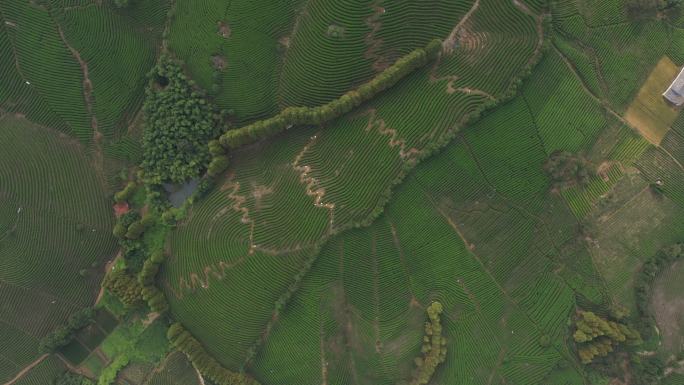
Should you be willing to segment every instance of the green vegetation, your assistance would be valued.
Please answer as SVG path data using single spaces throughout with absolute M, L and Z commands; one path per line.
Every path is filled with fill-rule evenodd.
M 150 79 L 143 108 L 145 116 L 145 127 L 143 139 L 144 159 L 142 164 L 147 182 L 158 185 L 163 182 L 182 183 L 189 179 L 198 177 L 202 171 L 206 169 L 210 161 L 210 155 L 207 149 L 207 143 L 218 134 L 218 117 L 200 91 L 194 88 L 194 82 L 189 80 L 178 63 L 167 56 L 162 56 L 148 77 Z
M 351 111 L 355 108 L 373 98 L 381 92 L 393 86 L 400 80 L 417 69 L 436 59 L 441 49 L 441 40 L 435 39 L 424 48 L 418 48 L 398 60 L 392 65 L 373 78 L 356 89 L 349 91 L 340 97 L 320 106 L 314 107 L 288 107 L 276 116 L 249 125 L 238 129 L 230 130 L 220 137 L 220 144 L 229 149 L 234 149 L 259 140 L 270 137 L 294 125 L 320 125 L 337 118 Z
M 42 353 L 54 352 L 58 348 L 67 345 L 74 337 L 77 331 L 94 322 L 95 310 L 91 308 L 85 308 L 71 315 L 68 320 L 66 325 L 60 327 L 41 339 L 39 346 L 39 351 Z
M 210 356 L 196 339 L 178 323 L 174 323 L 169 327 L 167 336 L 174 347 L 186 354 L 195 367 L 204 375 L 213 381 L 220 385 L 258 385 L 258 382 L 244 374 L 232 372 L 222 367 L 215 359 Z
M 20 370 L 38 358 L 40 340 L 58 327 L 67 323 L 69 316 L 84 308 L 92 305 L 98 291 L 104 263 L 114 255 L 116 244 L 111 234 L 112 221 L 109 201 L 99 175 L 79 145 L 55 132 L 33 124 L 24 119 L 0 112 L 0 162 L 3 166 L 0 172 L 0 304 L 3 313 L 0 331 L 0 382 L 7 382 Z
M 684 115 L 663 103 L 661 94 L 684 61 L 684 21 L 679 0 L 431 0 L 428 8 L 414 0 L 203 0 L 55 0 L 33 1 L 8 0 L 0 3 L 0 320 L 0 383 L 26 385 L 55 383 L 161 385 L 474 384 L 677 384 L 682 358 L 681 244 L 684 234 Z M 98 313 L 68 317 L 91 305 Z
M 622 323 L 606 320 L 589 311 L 579 311 L 578 318 L 575 322 L 575 326 L 576 330 L 573 334 L 573 339 L 578 345 L 578 353 L 582 363 L 586 364 L 590 363 L 598 356 L 606 356 L 613 351 L 616 346 L 622 343 L 629 345 L 637 345 L 642 343 L 641 336 L 637 331 Z
M 544 171 L 546 172 L 556 188 L 562 189 L 577 185 L 584 186 L 588 184 L 593 173 L 590 165 L 587 161 L 568 152 L 562 151 L 558 151 L 551 154 L 544 165 Z
M 445 361 L 447 350 L 446 346 L 447 342 L 442 335 L 442 327 L 440 317 L 444 307 L 438 302 L 433 302 L 427 309 L 429 320 L 425 325 L 425 335 L 423 341 L 423 346 L 421 350 L 424 355 L 423 357 L 416 358 L 416 373 L 410 384 L 413 385 L 423 385 L 428 384 L 438 365 Z
M 67 371 L 58 377 L 53 381 L 52 385 L 94 385 L 94 383 L 89 379 L 81 375 Z
M 116 357 L 101 373 L 98 379 L 97 385 L 108 385 L 113 384 L 116 379 L 117 375 L 122 368 L 129 364 L 129 359 L 127 355 L 121 354 Z
M 684 244 L 678 243 L 660 250 L 653 256 L 649 258 L 642 264 L 634 283 L 634 287 L 636 302 L 636 306 L 640 329 L 645 338 L 650 338 L 654 331 L 655 324 L 653 315 L 650 306 L 650 302 L 652 295 L 652 287 L 656 278 L 667 268 L 684 256 Z
M 105 288 L 114 294 L 125 306 L 133 308 L 141 304 L 142 299 L 141 295 L 142 288 L 132 274 L 125 268 L 120 267 L 112 270 L 104 279 L 102 285 Z

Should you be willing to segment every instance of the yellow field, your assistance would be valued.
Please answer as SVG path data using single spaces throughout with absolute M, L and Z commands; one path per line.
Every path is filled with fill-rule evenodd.
M 658 63 L 642 86 L 637 95 L 626 111 L 625 118 L 630 124 L 637 128 L 643 137 L 653 144 L 658 145 L 670 128 L 671 125 L 679 114 L 678 110 L 667 103 L 661 95 L 669 86 L 679 72 L 679 68 L 668 57 L 664 56 Z

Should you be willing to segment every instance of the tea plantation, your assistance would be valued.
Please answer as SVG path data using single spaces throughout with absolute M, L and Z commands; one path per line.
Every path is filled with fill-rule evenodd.
M 678 278 L 684 258 L 684 114 L 661 96 L 684 66 L 684 2 L 677 0 L 5 0 L 0 3 L 0 384 L 161 385 L 371 385 L 481 384 L 550 385 L 680 384 L 684 375 L 684 298 Z

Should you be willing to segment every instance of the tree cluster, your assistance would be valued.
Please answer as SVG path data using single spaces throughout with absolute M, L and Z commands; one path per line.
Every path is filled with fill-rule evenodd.
M 415 359 L 416 369 L 409 385 L 424 385 L 428 383 L 432 377 L 438 365 L 445 361 L 447 351 L 446 344 L 446 338 L 442 336 L 442 328 L 440 316 L 443 311 L 443 308 L 440 302 L 433 302 L 427 309 L 429 321 L 425 323 L 425 334 L 422 349 L 423 356 Z
M 155 217 L 149 214 L 145 214 L 142 218 L 131 223 L 126 229 L 125 238 L 133 240 L 140 238 L 144 231 L 155 223 Z
M 50 353 L 55 351 L 59 348 L 68 344 L 73 340 L 77 331 L 94 322 L 95 310 L 91 308 L 84 308 L 70 316 L 66 324 L 59 327 L 41 339 L 39 345 L 39 351 L 42 353 Z
M 105 288 L 120 299 L 123 304 L 127 307 L 134 307 L 141 304 L 142 299 L 141 294 L 142 288 L 136 279 L 124 268 L 120 268 L 112 271 L 106 275 L 102 283 Z
M 168 328 L 167 337 L 173 346 L 185 354 L 196 368 L 206 377 L 219 385 L 260 385 L 256 380 L 243 373 L 236 373 L 224 368 L 210 355 L 206 351 L 202 345 L 179 323 L 174 323 Z
M 144 159 L 142 163 L 147 181 L 154 184 L 159 184 L 163 182 L 182 183 L 189 179 L 197 177 L 207 168 L 211 158 L 206 144 L 219 133 L 218 129 L 220 117 L 200 92 L 194 89 L 194 82 L 188 79 L 178 63 L 166 56 L 162 56 L 149 75 L 150 79 L 143 108 L 145 123 L 143 138 Z
M 129 357 L 125 354 L 121 354 L 116 357 L 108 366 L 103 369 L 98 380 L 97 385 L 109 385 L 114 383 L 121 369 L 128 365 L 130 361 Z
M 149 258 L 145 262 L 138 276 L 138 281 L 142 287 L 141 293 L 143 298 L 147 303 L 151 310 L 157 312 L 162 313 L 168 310 L 169 306 L 164 294 L 160 289 L 156 287 L 155 282 L 158 271 L 165 258 L 165 256 L 162 250 L 158 250 L 153 252 Z
M 579 356 L 583 364 L 589 364 L 598 356 L 604 357 L 614 350 L 616 346 L 622 343 L 630 345 L 639 345 L 642 341 L 639 332 L 624 324 L 604 319 L 592 312 L 586 311 L 579 311 L 575 324 L 576 329 L 573 335 L 573 339 L 577 343 Z
M 354 90 L 349 91 L 340 97 L 323 105 L 315 107 L 288 107 L 276 116 L 256 122 L 241 128 L 228 131 L 220 137 L 220 143 L 224 148 L 233 149 L 266 138 L 282 131 L 294 125 L 318 125 L 344 115 L 361 104 L 371 99 L 381 92 L 391 87 L 407 75 L 436 58 L 441 48 L 441 42 L 436 38 L 424 48 L 418 48 L 398 60 L 371 80 Z
M 665 268 L 669 266 L 677 260 L 684 257 L 684 243 L 676 243 L 660 250 L 643 264 L 636 278 L 634 285 L 635 291 L 636 305 L 639 321 L 638 325 L 641 332 L 647 339 L 652 335 L 655 324 L 655 322 L 651 314 L 649 305 L 652 285 L 655 279 Z
M 218 175 L 226 169 L 229 165 L 229 160 L 226 149 L 222 146 L 218 140 L 211 140 L 208 145 L 209 152 L 212 158 L 207 170 L 207 175 L 212 178 Z
M 566 151 L 557 151 L 552 153 L 543 165 L 543 169 L 550 178 L 555 188 L 565 188 L 577 185 L 583 186 L 589 183 L 590 179 L 593 174 L 590 163 L 580 157 Z

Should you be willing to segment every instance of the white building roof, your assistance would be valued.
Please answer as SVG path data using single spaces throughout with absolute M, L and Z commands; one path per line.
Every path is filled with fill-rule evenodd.
M 673 104 L 677 106 L 681 106 L 684 105 L 684 68 L 683 68 L 663 95 L 663 96 Z

